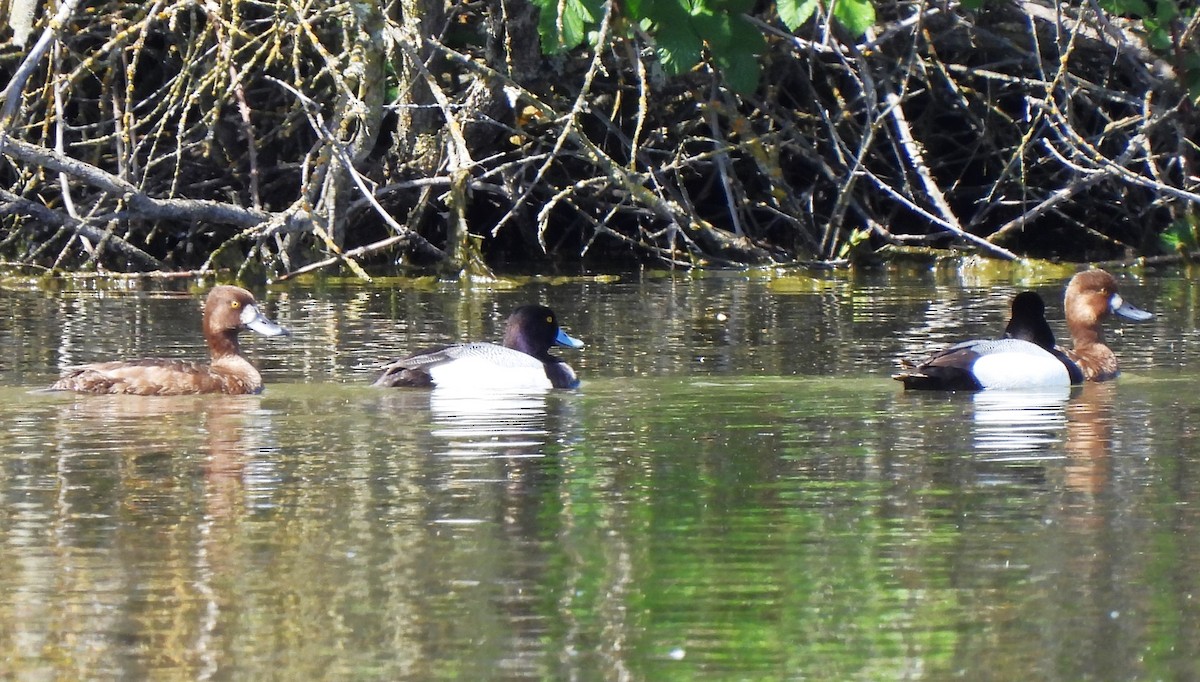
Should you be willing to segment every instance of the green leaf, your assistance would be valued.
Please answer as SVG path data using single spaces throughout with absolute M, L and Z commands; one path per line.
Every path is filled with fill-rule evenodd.
M 540 9 L 539 29 L 544 53 L 551 54 L 573 49 L 582 43 L 586 37 L 588 28 L 596 23 L 598 15 L 592 6 L 597 3 L 589 3 L 581 0 L 543 0 L 533 0 Z M 560 18 L 559 12 L 560 6 L 563 12 Z
M 730 15 L 723 13 L 716 14 L 701 8 L 700 12 L 695 10 L 690 18 L 691 26 L 700 39 L 708 44 L 711 51 L 720 52 L 728 48 L 731 34 Z
M 1161 54 L 1165 54 L 1170 52 L 1173 45 L 1172 37 L 1169 31 L 1169 26 L 1164 27 L 1156 18 L 1148 17 L 1143 20 L 1143 27 L 1145 31 L 1147 42 L 1153 50 Z
M 752 94 L 758 85 L 761 68 L 759 61 L 759 56 L 765 48 L 765 41 L 760 30 L 741 17 L 737 17 L 730 25 L 730 42 L 727 48 L 716 55 L 717 61 L 726 82 L 733 91 L 740 94 Z
M 818 7 L 818 0 L 777 0 L 777 11 L 785 26 L 791 31 L 795 31 L 806 22 L 815 12 Z
M 1168 24 L 1180 16 L 1179 10 L 1175 3 L 1168 0 L 1159 0 L 1156 7 L 1156 17 L 1162 24 Z
M 875 13 L 873 5 L 870 0 L 834 0 L 832 13 L 835 19 L 854 36 L 860 36 L 875 23 Z
M 705 0 L 704 5 L 715 12 L 723 13 L 727 13 L 735 16 L 741 14 L 753 12 L 755 5 L 755 0 Z
M 1119 15 L 1127 15 L 1140 18 L 1153 15 L 1147 3 L 1143 0 L 1100 0 L 1100 6 L 1108 12 Z
M 687 72 L 701 60 L 703 43 L 692 28 L 690 20 L 691 4 L 686 6 L 678 0 L 655 0 L 653 7 L 653 12 L 648 18 L 653 24 L 650 32 L 654 36 L 656 53 L 667 75 L 676 75 Z
M 1185 55 L 1179 60 L 1181 64 L 1181 77 L 1188 91 L 1190 97 L 1194 103 L 1200 103 L 1200 54 L 1192 52 Z
M 687 72 L 700 62 L 702 54 L 702 42 L 686 21 L 660 23 L 656 32 L 656 50 L 666 73 L 671 76 Z
M 741 52 L 731 54 L 726 64 L 722 64 L 722 73 L 728 86 L 736 93 L 746 95 L 753 94 L 757 88 L 761 71 L 761 67 L 757 56 Z

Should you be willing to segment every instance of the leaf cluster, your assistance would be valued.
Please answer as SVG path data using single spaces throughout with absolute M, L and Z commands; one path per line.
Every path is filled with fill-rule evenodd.
M 1135 21 L 1135 29 L 1144 39 L 1146 43 L 1157 55 L 1171 60 L 1194 101 L 1200 103 L 1200 27 L 1200 9 L 1190 0 L 1099 0 L 1100 6 L 1115 16 Z
M 691 71 L 707 59 L 717 67 L 732 90 L 744 94 L 753 93 L 758 85 L 761 72 L 760 60 L 767 45 L 762 30 L 747 18 L 754 9 L 754 0 L 631 0 L 621 4 L 619 12 L 626 34 L 642 33 L 652 39 L 658 60 L 668 75 L 677 76 Z M 539 27 L 543 48 L 549 54 L 561 53 L 587 43 L 593 49 L 597 47 L 593 41 L 602 12 L 603 0 L 533 0 L 542 12 Z M 852 37 L 862 36 L 876 21 L 872 0 L 834 0 L 831 15 Z M 796 30 L 815 16 L 820 5 L 819 0 L 782 0 L 776 5 L 779 17 L 789 30 Z

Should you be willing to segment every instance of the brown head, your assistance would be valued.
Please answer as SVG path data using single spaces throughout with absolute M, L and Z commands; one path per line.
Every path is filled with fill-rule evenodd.
M 239 354 L 238 333 L 245 328 L 266 336 L 277 336 L 288 332 L 264 316 L 258 308 L 254 296 L 248 291 L 239 287 L 227 285 L 218 285 L 211 290 L 204 304 L 203 331 L 211 356 L 214 361 L 222 357 Z
M 1105 270 L 1094 269 L 1079 273 L 1072 278 L 1065 293 L 1064 308 L 1068 328 L 1072 337 L 1073 347 L 1067 354 L 1079 365 L 1088 380 L 1101 381 L 1113 378 L 1117 375 L 1117 359 L 1110 349 L 1104 344 L 1101 323 L 1112 313 L 1133 321 L 1142 321 L 1152 318 L 1152 314 L 1141 310 L 1125 302 L 1118 292 L 1117 280 Z

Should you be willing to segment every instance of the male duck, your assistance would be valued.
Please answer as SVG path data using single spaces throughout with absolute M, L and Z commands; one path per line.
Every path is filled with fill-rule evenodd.
M 259 311 L 254 296 L 248 291 L 239 287 L 222 285 L 213 288 L 206 299 L 203 317 L 203 332 L 211 358 L 210 364 L 164 359 L 147 359 L 86 364 L 65 369 L 59 380 L 50 386 L 50 390 L 113 394 L 158 395 L 179 395 L 208 393 L 245 394 L 259 393 L 263 387 L 261 375 L 240 353 L 238 334 L 242 329 L 249 329 L 265 336 L 277 336 L 288 332 L 267 318 Z
M 1086 381 L 1102 381 L 1114 378 L 1118 373 L 1116 356 L 1102 341 L 1101 322 L 1111 312 L 1136 321 L 1148 320 L 1153 315 L 1124 302 L 1119 295 L 1115 278 L 1104 270 L 1090 270 L 1075 275 L 1067 287 L 1064 306 L 1074 349 L 1062 349 L 1055 344 L 1053 334 L 1044 318 L 1044 303 L 1036 293 L 1026 292 L 1014 298 L 1012 314 L 1003 339 L 967 341 L 936 353 L 924 362 L 894 377 L 904 383 L 906 389 L 946 390 L 978 390 L 986 388 L 1044 388 L 1068 386 Z
M 1030 342 L 1046 350 L 1057 358 L 1067 369 L 1071 385 L 1082 384 L 1086 378 L 1080 368 L 1056 343 L 1053 332 L 1045 318 L 1045 305 L 1040 295 L 1032 291 L 1017 293 L 1012 302 L 1012 315 L 1005 329 L 1004 339 L 1018 339 Z
M 1040 295 L 1032 291 L 1023 291 L 1014 296 L 1011 306 L 1011 316 L 1004 331 L 1003 338 L 1009 338 L 1018 339 L 1030 342 L 1047 349 L 1055 347 L 1055 340 L 1053 332 L 1045 317 L 1045 304 Z
M 539 305 L 527 305 L 515 309 L 508 318 L 502 345 L 480 342 L 450 345 L 418 352 L 389 364 L 374 385 L 382 387 L 425 387 L 525 389 L 574 388 L 580 383 L 573 370 L 565 362 L 549 353 L 549 349 L 555 345 L 573 348 L 583 347 L 583 342 L 568 335 L 559 326 L 555 313 L 549 308 Z
M 979 390 L 987 388 L 1046 388 L 1071 386 L 1074 375 L 1080 372 L 1070 361 L 1053 353 L 1055 346 L 1053 333 L 1044 316 L 1044 303 L 1039 295 L 1033 292 L 1024 292 L 1014 297 L 1011 316 L 1002 339 L 965 341 L 937 352 L 918 365 L 906 363 L 906 371 L 892 377 L 902 382 L 906 390 Z

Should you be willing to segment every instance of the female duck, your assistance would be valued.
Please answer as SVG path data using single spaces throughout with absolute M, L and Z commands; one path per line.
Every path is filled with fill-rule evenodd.
M 1115 378 L 1119 374 L 1116 356 L 1103 342 L 1101 323 L 1111 313 L 1136 321 L 1151 319 L 1152 315 L 1125 302 L 1117 292 L 1117 283 L 1112 274 L 1096 269 L 1074 275 L 1066 290 L 1064 308 L 1074 347 L 1064 350 L 1053 343 L 1053 335 L 1044 319 L 1044 304 L 1022 295 L 1014 298 L 1012 319 L 1006 329 L 1006 338 L 994 341 L 968 341 L 939 352 L 920 365 L 895 377 L 904 383 L 906 389 L 977 390 L 984 388 L 1031 388 L 1054 387 Z
M 73 391 L 92 393 L 150 395 L 178 395 L 207 393 L 246 394 L 259 393 L 263 387 L 260 373 L 241 355 L 237 334 L 245 328 L 266 336 L 286 334 L 286 330 L 265 317 L 259 310 L 252 294 L 240 287 L 222 285 L 213 288 L 206 299 L 203 318 L 203 332 L 210 354 L 211 364 L 164 359 L 149 359 L 95 363 L 67 368 L 49 390 Z
M 1104 381 L 1116 378 L 1119 374 L 1118 360 L 1112 350 L 1104 344 L 1101 323 L 1111 313 L 1132 321 L 1144 321 L 1152 318 L 1153 314 L 1142 310 L 1124 301 L 1119 294 L 1116 278 L 1104 270 L 1094 269 L 1074 275 L 1067 288 L 1064 305 L 1067 325 L 1074 347 L 1063 352 L 1080 368 L 1086 381 Z
M 568 364 L 548 352 L 555 345 L 573 348 L 583 347 L 583 342 L 568 335 L 559 326 L 555 313 L 545 306 L 527 305 L 515 309 L 508 318 L 502 346 L 481 342 L 451 345 L 418 352 L 389 364 L 374 385 L 384 387 L 426 387 L 526 389 L 576 388 L 580 381 Z
M 965 341 L 935 353 L 925 361 L 893 377 L 903 382 L 906 390 L 980 390 L 986 388 L 1041 388 L 1066 387 L 1083 379 L 1079 369 L 1056 348 L 1053 333 L 1044 315 L 1044 303 L 1039 295 L 1033 292 L 1023 292 L 1014 297 L 1011 316 L 1002 339 Z

